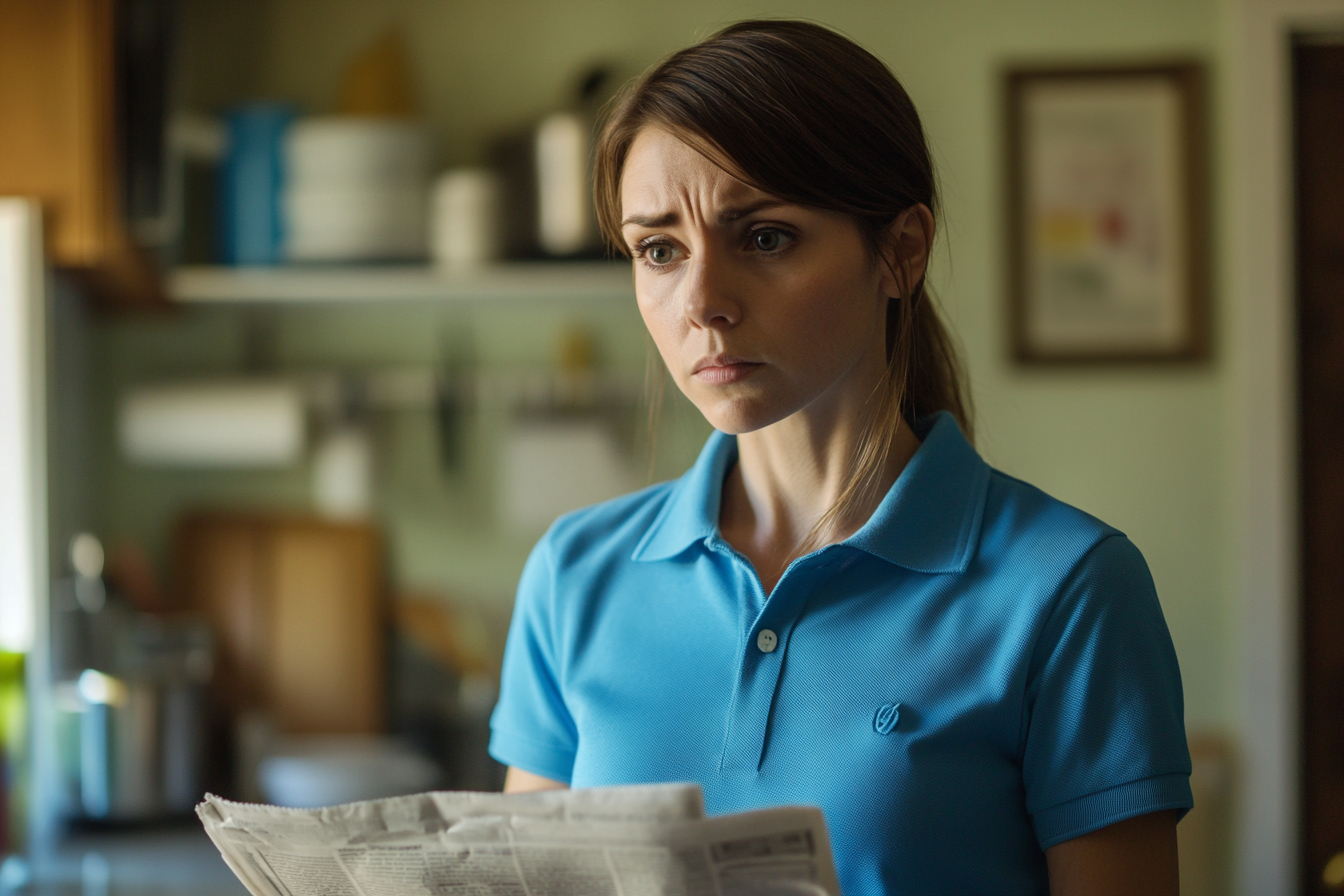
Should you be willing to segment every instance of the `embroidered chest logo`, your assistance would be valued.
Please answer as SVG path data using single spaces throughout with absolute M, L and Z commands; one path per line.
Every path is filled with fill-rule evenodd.
M 873 728 L 878 734 L 888 735 L 896 728 L 900 714 L 900 703 L 885 703 L 878 709 L 873 719 Z

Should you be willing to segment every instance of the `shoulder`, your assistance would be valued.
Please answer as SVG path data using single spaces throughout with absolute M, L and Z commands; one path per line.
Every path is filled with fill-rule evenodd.
M 543 588 L 569 607 L 590 606 L 602 596 L 647 585 L 652 568 L 641 560 L 671 557 L 703 537 L 712 526 L 717 483 L 721 481 L 723 467 L 735 449 L 735 442 L 712 434 L 695 465 L 678 479 L 652 485 L 636 492 L 563 515 L 554 522 L 533 551 L 520 582 L 519 598 Z M 657 550 L 650 552 L 651 541 L 657 542 Z
M 1129 543 L 1121 531 L 1086 512 L 1050 495 L 1041 489 L 992 468 L 986 495 L 981 537 L 981 550 L 1031 554 L 1042 560 L 1053 557 L 1060 561 L 1080 559 L 1104 542 L 1112 540 Z
M 637 545 L 662 512 L 673 493 L 675 483 L 660 483 L 630 494 L 562 515 L 555 521 L 533 549 L 520 578 L 515 601 L 515 618 L 532 619 L 562 653 L 560 645 L 573 643 L 620 593 L 632 593 L 649 584 L 647 565 L 634 562 L 632 558 Z
M 664 509 L 678 481 L 674 480 L 652 485 L 638 491 L 568 513 L 558 517 L 539 542 L 536 551 L 544 554 L 555 569 L 566 569 L 580 563 L 588 564 L 596 561 L 629 560 L 639 542 Z
M 1119 529 L 1033 486 L 998 471 L 992 471 L 985 498 L 985 509 L 974 564 L 1013 593 L 1038 599 L 1025 601 L 1047 612 L 1065 595 L 1101 597 L 1126 603 L 1155 592 L 1146 562 L 1138 548 Z

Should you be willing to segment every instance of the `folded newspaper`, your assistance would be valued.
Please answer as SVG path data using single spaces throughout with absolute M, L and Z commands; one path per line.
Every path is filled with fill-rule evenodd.
M 821 810 L 813 807 L 784 807 L 706 818 L 699 786 L 676 784 L 505 794 L 436 791 L 310 810 L 233 802 L 208 794 L 196 811 L 223 858 L 253 896 L 659 896 L 738 896 L 744 894 L 807 894 L 840 896 Z

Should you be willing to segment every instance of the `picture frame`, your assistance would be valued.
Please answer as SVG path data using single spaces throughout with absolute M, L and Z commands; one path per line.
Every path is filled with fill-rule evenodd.
M 1168 64 L 1011 68 L 1005 75 L 1006 143 L 1006 225 L 1012 358 L 1020 365 L 1084 365 L 1203 361 L 1210 356 L 1210 324 L 1207 267 L 1206 176 L 1202 65 L 1180 60 Z

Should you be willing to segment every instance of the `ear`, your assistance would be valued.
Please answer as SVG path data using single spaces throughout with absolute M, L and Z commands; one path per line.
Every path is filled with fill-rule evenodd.
M 917 203 L 899 214 L 885 232 L 884 259 L 885 263 L 881 272 L 883 291 L 890 297 L 908 297 L 915 286 L 925 274 L 928 260 L 935 233 L 935 221 L 932 213 L 926 205 Z

